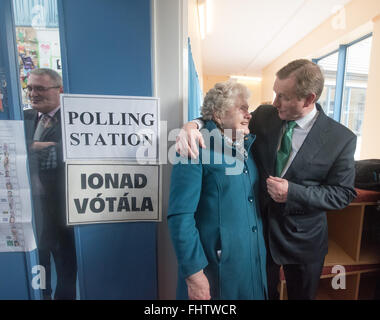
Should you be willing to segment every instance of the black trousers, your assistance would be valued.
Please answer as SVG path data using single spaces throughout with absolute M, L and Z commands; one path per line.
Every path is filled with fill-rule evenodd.
M 308 264 L 291 264 L 283 265 L 283 267 L 286 283 L 288 298 L 290 300 L 311 300 L 315 299 L 318 289 L 324 262 L 324 256 L 320 261 Z M 269 253 L 268 255 L 267 262 L 268 292 L 269 300 L 278 300 L 279 298 L 278 285 L 280 280 L 279 276 L 280 266 L 275 263 Z
M 54 300 L 76 300 L 77 261 L 76 260 L 74 230 L 70 229 L 63 229 L 57 230 L 56 239 L 54 242 L 43 243 L 38 250 L 39 254 L 39 261 L 41 265 L 45 267 L 46 275 L 46 289 L 42 291 L 44 299 L 52 299 L 51 272 L 51 256 L 53 257 L 57 276 L 57 284 L 55 289 Z
M 39 262 L 45 269 L 46 275 L 46 289 L 42 291 L 43 295 L 43 299 L 59 299 L 76 300 L 77 263 L 76 257 L 75 238 L 73 227 L 68 227 L 63 224 L 65 214 L 58 193 L 57 196 L 46 197 L 40 196 L 34 198 L 34 205 L 35 221 L 37 233 Z M 53 258 L 57 276 L 57 285 L 55 289 L 54 297 L 52 297 L 51 276 L 51 255 Z

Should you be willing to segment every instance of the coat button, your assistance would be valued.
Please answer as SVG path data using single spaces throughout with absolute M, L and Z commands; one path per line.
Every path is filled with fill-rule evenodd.
M 257 227 L 255 226 L 252 227 L 252 232 L 255 232 L 253 233 L 257 232 Z
M 243 171 L 243 173 L 247 174 L 248 172 L 249 171 L 245 168 Z
M 253 203 L 253 197 L 249 197 L 248 200 L 250 203 Z

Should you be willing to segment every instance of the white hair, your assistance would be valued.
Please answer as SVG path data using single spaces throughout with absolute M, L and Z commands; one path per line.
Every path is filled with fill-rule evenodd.
M 226 111 L 235 105 L 238 99 L 248 100 L 250 93 L 247 87 L 241 84 L 234 81 L 229 81 L 217 83 L 215 84 L 214 88 L 210 89 L 205 96 L 203 104 L 201 108 L 201 112 L 203 120 L 210 120 L 215 119 L 215 116 L 223 116 Z

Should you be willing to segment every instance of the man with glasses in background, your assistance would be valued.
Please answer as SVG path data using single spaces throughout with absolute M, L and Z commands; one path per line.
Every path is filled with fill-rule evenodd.
M 53 299 L 76 299 L 76 277 L 77 269 L 74 234 L 73 229 L 65 225 L 65 198 L 64 165 L 62 151 L 62 145 L 60 111 L 60 95 L 63 91 L 61 76 L 55 71 L 50 69 L 40 68 L 31 71 L 28 78 L 28 84 L 25 89 L 32 108 L 24 111 L 25 131 L 26 135 L 34 208 L 35 222 L 37 234 L 39 260 L 46 272 L 46 287 L 43 291 L 43 299 L 52 299 L 51 278 L 51 255 L 53 256 L 57 275 L 57 285 Z

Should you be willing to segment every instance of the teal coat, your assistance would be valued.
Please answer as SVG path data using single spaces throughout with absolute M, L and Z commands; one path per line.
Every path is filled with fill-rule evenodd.
M 178 260 L 178 276 L 177 299 L 188 299 L 185 278 L 203 269 L 209 281 L 212 299 L 265 299 L 267 294 L 266 282 L 266 252 L 263 234 L 262 218 L 259 211 L 258 194 L 259 183 L 257 169 L 251 154 L 250 149 L 255 137 L 249 134 L 245 137 L 244 146 L 245 152 L 237 152 L 235 148 L 228 146 L 213 121 L 207 121 L 203 134 L 205 138 L 207 149 L 200 149 L 200 155 L 197 161 L 180 158 L 176 158 L 181 161 L 174 166 L 172 171 L 168 219 L 168 223 L 172 240 Z M 232 175 L 226 174 L 226 169 L 230 170 L 237 167 L 239 173 Z M 213 140 L 207 137 L 212 130 Z M 210 139 L 214 143 L 207 143 Z

